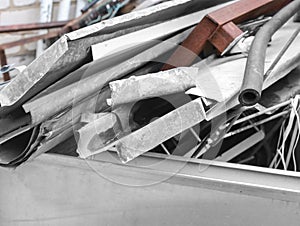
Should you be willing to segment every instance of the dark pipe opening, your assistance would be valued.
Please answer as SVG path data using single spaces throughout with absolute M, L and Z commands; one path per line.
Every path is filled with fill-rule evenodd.
M 259 101 L 260 97 L 259 93 L 257 91 L 253 90 L 246 90 L 242 92 L 239 98 L 240 103 L 245 106 L 250 106 L 254 105 Z

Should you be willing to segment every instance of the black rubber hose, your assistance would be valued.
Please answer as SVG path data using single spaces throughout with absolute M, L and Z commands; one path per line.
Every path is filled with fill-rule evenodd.
M 267 47 L 270 40 L 274 33 L 280 28 L 292 17 L 300 10 L 300 0 L 294 0 L 274 15 L 272 19 L 263 26 L 257 33 L 251 46 L 248 57 L 242 86 L 241 91 L 239 95 L 239 101 L 242 105 L 247 106 L 252 106 L 259 102 L 263 85 L 264 75 L 264 68 L 266 52 Z

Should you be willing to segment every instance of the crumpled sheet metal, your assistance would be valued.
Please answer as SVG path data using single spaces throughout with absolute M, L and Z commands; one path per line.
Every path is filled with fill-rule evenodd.
M 144 99 L 172 94 L 182 92 L 184 92 L 189 89 L 196 86 L 195 79 L 199 70 L 191 67 L 192 68 L 178 68 L 167 71 L 159 72 L 137 77 L 133 76 L 127 79 L 119 80 L 112 82 L 109 84 L 111 91 L 111 98 L 109 101 L 111 106 L 114 106 L 138 101 Z

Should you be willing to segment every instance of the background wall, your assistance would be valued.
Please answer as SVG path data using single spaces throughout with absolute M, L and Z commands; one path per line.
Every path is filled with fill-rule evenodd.
M 31 23 L 35 23 L 39 22 L 40 18 L 40 0 L 0 0 L 0 26 L 7 25 L 24 24 Z M 36 43 L 32 43 L 12 48 L 5 50 L 8 58 L 8 64 L 23 65 L 28 65 L 35 57 Z M 29 32 L 27 31 L 25 32 L 4 33 L 0 33 L 0 44 L 18 40 L 24 38 L 32 36 L 37 35 L 38 31 L 33 31 Z M 88 1 L 86 0 L 72 0 L 69 15 L 69 19 L 75 18 L 76 10 L 77 1 L 83 3 Z M 60 0 L 53 0 L 52 21 L 57 21 L 57 17 L 59 9 Z

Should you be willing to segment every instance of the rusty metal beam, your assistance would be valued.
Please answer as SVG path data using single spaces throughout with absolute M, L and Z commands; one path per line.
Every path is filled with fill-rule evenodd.
M 190 66 L 196 58 L 203 50 L 206 44 L 209 42 L 215 46 L 219 52 L 223 52 L 230 43 L 243 32 L 234 24 L 253 19 L 261 15 L 274 13 L 290 2 L 290 0 L 241 0 L 206 15 L 197 26 L 190 35 L 174 53 L 169 59 L 162 69 L 163 70 L 167 70 L 175 67 L 184 66 Z
M 59 32 L 49 32 L 49 33 L 41 35 L 39 35 L 32 37 L 26 38 L 19 40 L 7 43 L 2 44 L 0 45 L 0 49 L 6 49 L 21 45 L 27 44 L 28 43 L 37 41 L 43 39 L 47 39 L 52 38 L 58 36 Z
M 47 29 L 60 28 L 66 25 L 69 21 L 55 21 L 55 22 L 37 23 L 24 24 L 14 25 L 4 26 L 0 26 L 0 33 L 18 32 L 23 31 L 39 30 L 43 29 Z

